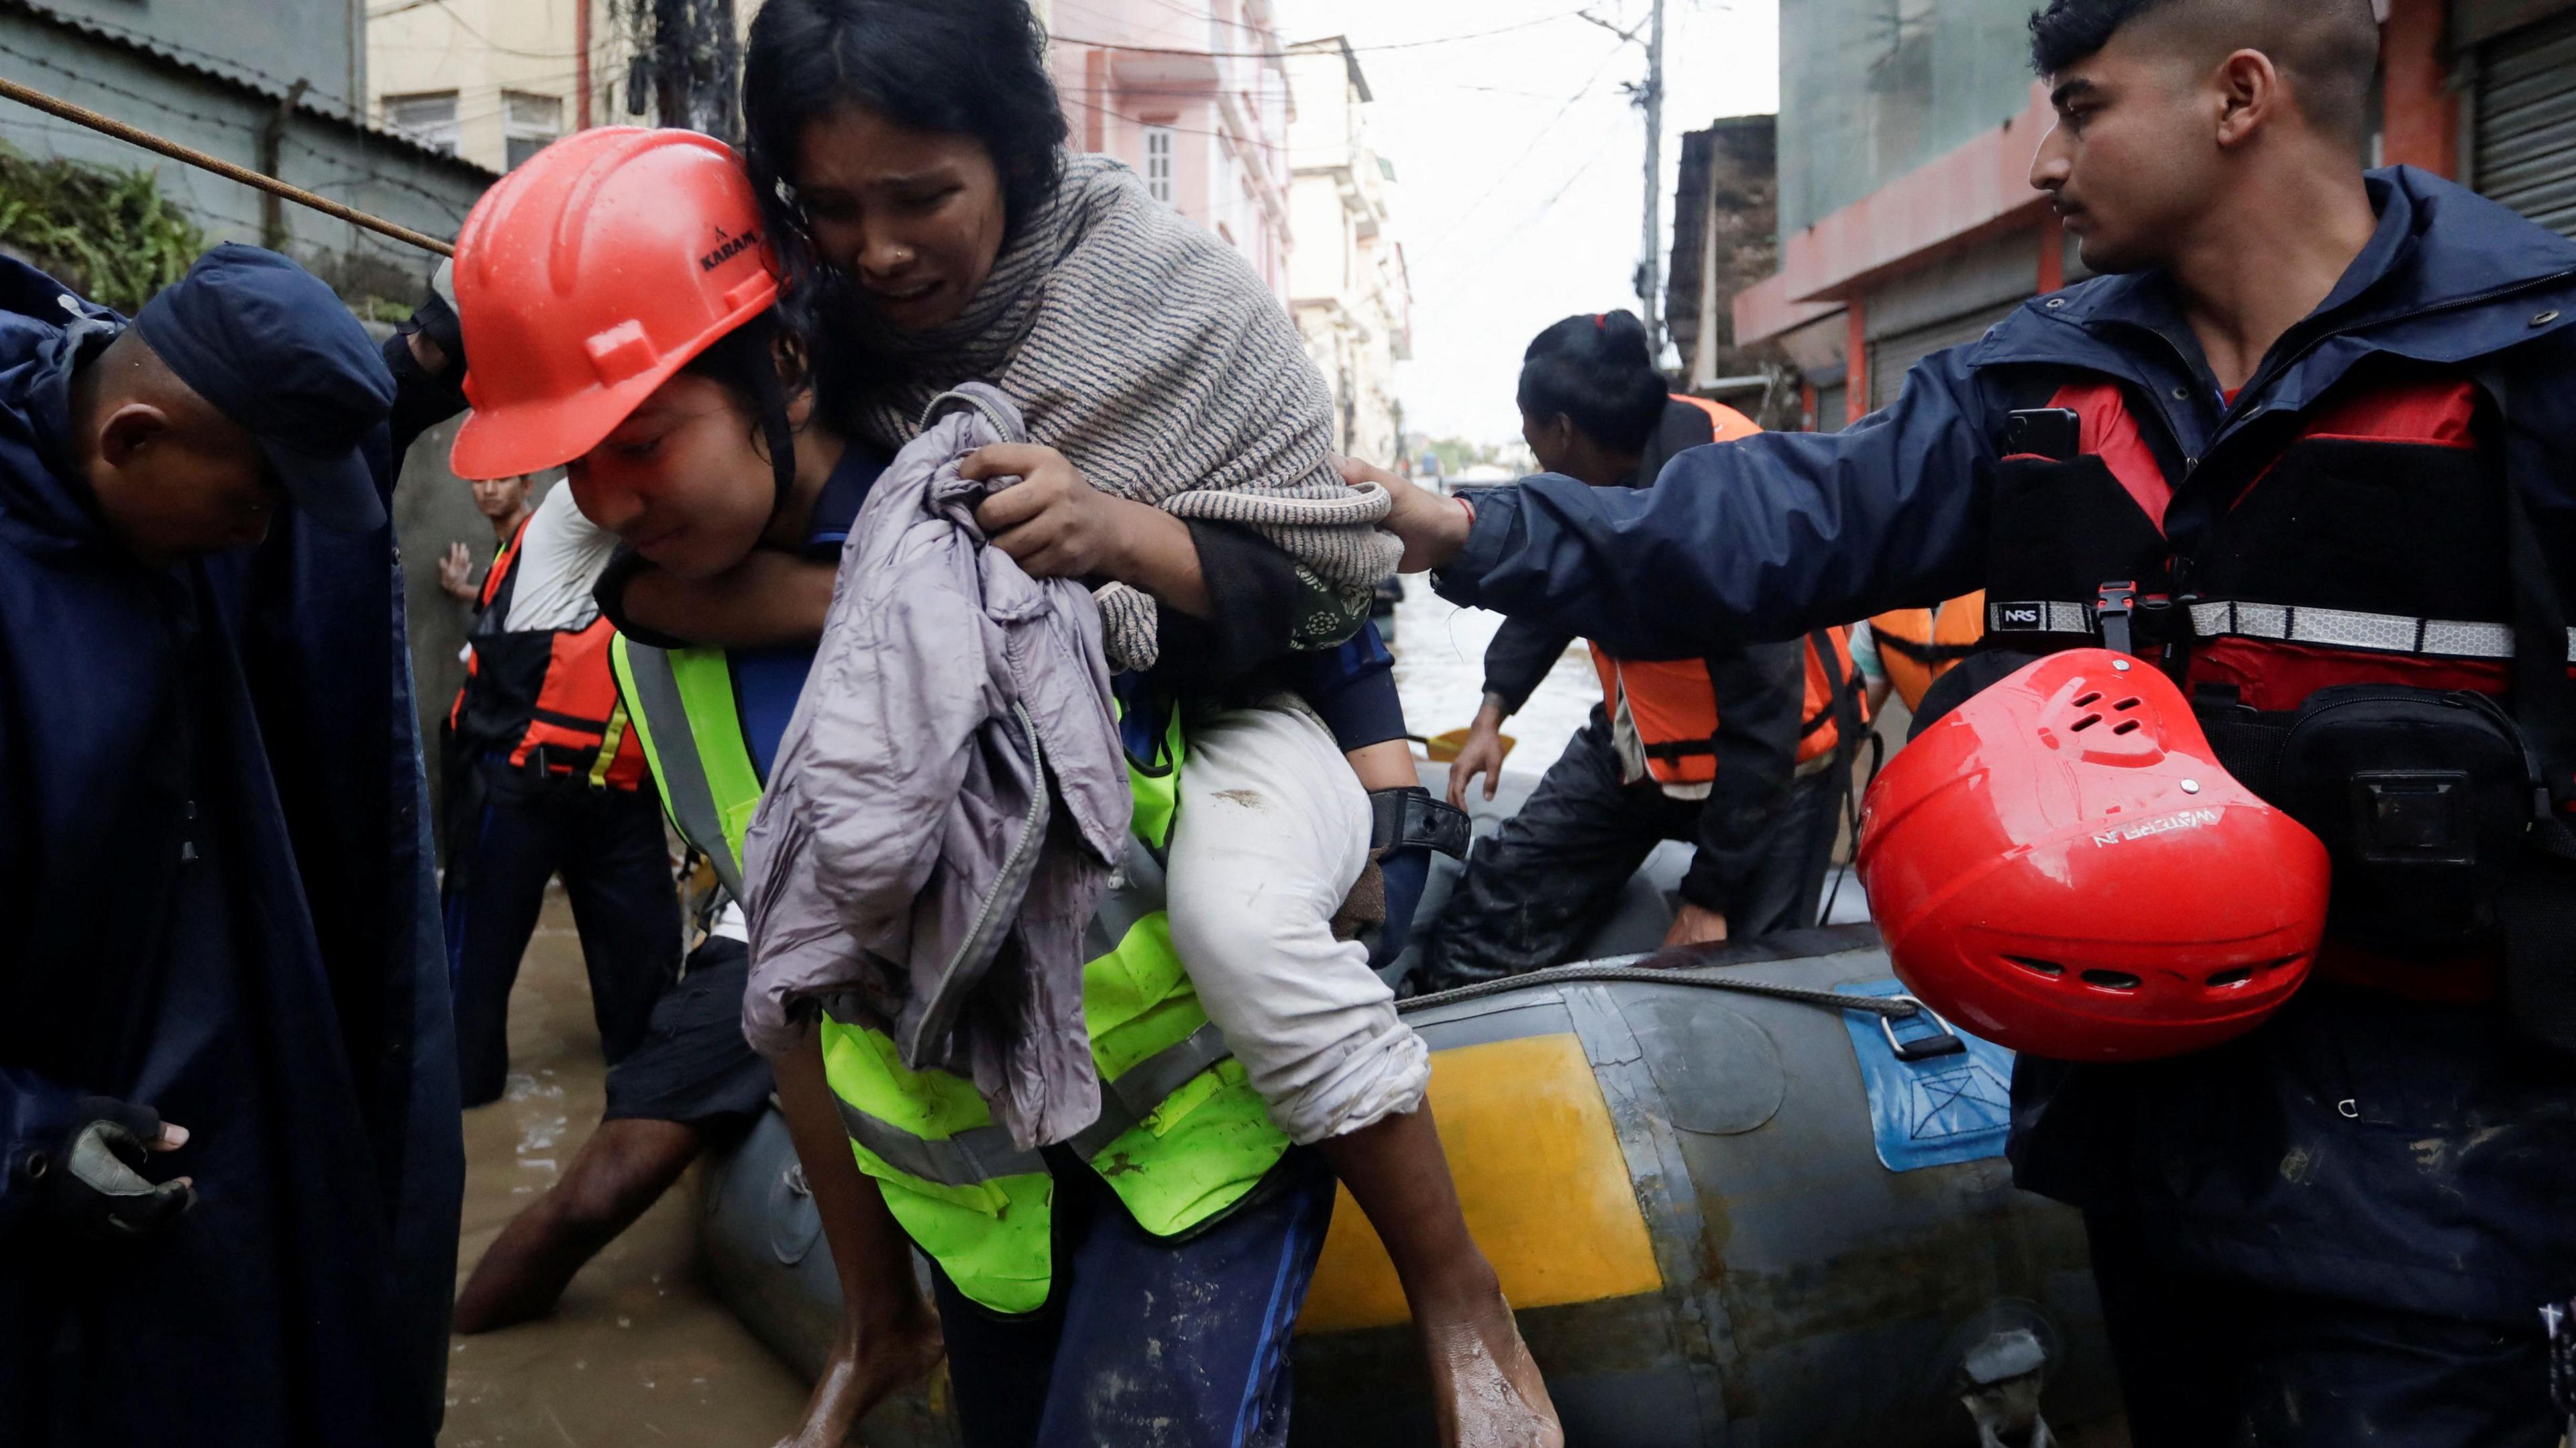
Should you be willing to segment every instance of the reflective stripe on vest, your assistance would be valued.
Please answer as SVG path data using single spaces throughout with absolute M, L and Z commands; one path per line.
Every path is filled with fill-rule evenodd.
M 744 834 L 756 809 L 762 784 L 742 738 L 729 665 L 721 649 L 666 651 L 617 635 L 610 650 L 612 667 L 628 708 L 628 719 L 653 773 L 673 825 L 687 843 L 706 856 L 722 884 L 737 902 L 745 897 L 740 862 Z M 710 749 L 693 722 L 700 719 L 731 721 L 732 727 L 717 730 L 730 746 Z
M 1068 1144 L 1078 1158 L 1092 1165 L 1146 1232 L 1168 1237 L 1192 1230 L 1232 1209 L 1270 1172 L 1290 1145 L 1201 1006 L 1170 943 L 1158 850 L 1168 842 L 1185 742 L 1175 716 L 1159 735 L 1156 760 L 1129 760 L 1135 819 L 1127 857 L 1085 936 L 1083 1007 L 1102 1084 L 1102 1117 Z M 971 1082 L 945 1070 L 909 1071 L 887 1032 L 839 1019 L 827 1000 L 817 1033 L 826 1073 L 860 1169 L 877 1180 L 890 1212 L 967 1297 L 997 1313 L 1026 1313 L 1044 1306 L 1052 1286 L 1052 1176 L 1042 1155 L 1015 1147 Z M 728 660 L 720 650 L 661 651 L 620 637 L 611 654 L 634 726 L 674 823 L 739 900 L 741 840 L 759 803 L 760 782 L 743 735 Z

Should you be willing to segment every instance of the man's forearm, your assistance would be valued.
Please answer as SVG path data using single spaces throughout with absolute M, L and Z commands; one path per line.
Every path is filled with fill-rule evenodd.
M 1111 576 L 1154 597 L 1163 604 L 1196 618 L 1208 618 L 1213 612 L 1213 602 L 1205 580 L 1198 548 L 1186 521 L 1156 508 L 1136 503 Z
M 757 550 L 725 574 L 702 581 L 685 580 L 652 566 L 638 570 L 626 585 L 622 606 L 624 616 L 641 627 L 700 645 L 729 648 L 788 646 L 811 643 L 821 636 L 836 582 L 836 568 L 830 563 L 799 558 L 771 550 Z

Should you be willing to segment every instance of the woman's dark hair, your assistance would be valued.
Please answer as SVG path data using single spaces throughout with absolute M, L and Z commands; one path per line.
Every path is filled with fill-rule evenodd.
M 681 366 L 680 372 L 715 382 L 750 422 L 750 437 L 770 461 L 782 501 L 794 476 L 794 426 L 787 417 L 788 402 L 815 383 L 806 342 L 775 306 L 758 314 L 718 339 Z
M 777 249 L 797 280 L 810 274 L 813 260 L 801 211 L 793 197 L 793 177 L 803 134 L 810 125 L 849 107 L 864 108 L 909 129 L 973 136 L 986 147 L 1000 176 L 1008 228 L 1015 229 L 1059 184 L 1067 126 L 1046 64 L 1047 38 L 1025 0 L 766 0 L 749 27 L 742 85 L 747 164 Z
M 748 417 L 760 419 L 770 385 L 789 398 L 810 384 L 803 341 L 775 308 L 757 315 L 710 344 L 678 369 L 683 373 L 700 377 L 720 385 Z M 773 382 L 764 385 L 764 372 Z
M 1522 413 L 1540 420 L 1565 415 L 1578 430 L 1615 454 L 1641 453 L 1669 398 L 1666 382 L 1654 366 L 1644 325 L 1636 315 L 1623 311 L 1569 317 L 1543 330 L 1526 350 L 1516 396 Z

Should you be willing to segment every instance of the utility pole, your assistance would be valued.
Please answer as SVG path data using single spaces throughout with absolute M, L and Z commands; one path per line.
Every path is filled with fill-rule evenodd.
M 1643 319 L 1649 338 L 1650 354 L 1659 366 L 1664 343 L 1661 291 L 1662 287 L 1660 162 L 1663 92 L 1664 0 L 1652 0 L 1647 78 L 1640 102 L 1645 115 L 1644 218 L 1640 291 Z
M 739 140 L 738 78 L 740 57 L 733 0 L 632 0 L 649 8 L 651 23 L 651 68 L 653 92 L 660 124 L 697 130 L 736 144 Z
M 1579 17 L 1647 50 L 1647 74 L 1643 83 L 1623 86 L 1645 115 L 1643 222 L 1640 261 L 1635 273 L 1635 285 L 1652 355 L 1659 365 L 1665 338 L 1661 310 L 1662 291 L 1660 157 L 1662 132 L 1664 20 L 1665 0 L 1650 0 L 1650 15 L 1645 27 L 1623 28 L 1585 10 Z

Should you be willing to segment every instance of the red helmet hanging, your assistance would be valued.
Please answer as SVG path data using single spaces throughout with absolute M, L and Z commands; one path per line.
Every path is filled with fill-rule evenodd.
M 2330 865 L 2323 845 L 2306 829 L 2252 794 L 2219 767 L 2181 692 L 2159 670 L 2101 649 L 2054 653 L 1973 696 L 1898 752 L 1867 795 L 1856 864 L 1898 975 L 1921 1000 L 1966 1029 L 2020 1052 L 2081 1062 L 2147 1059 L 2207 1048 L 2253 1028 L 2286 1001 L 2306 977 L 2325 922 Z

